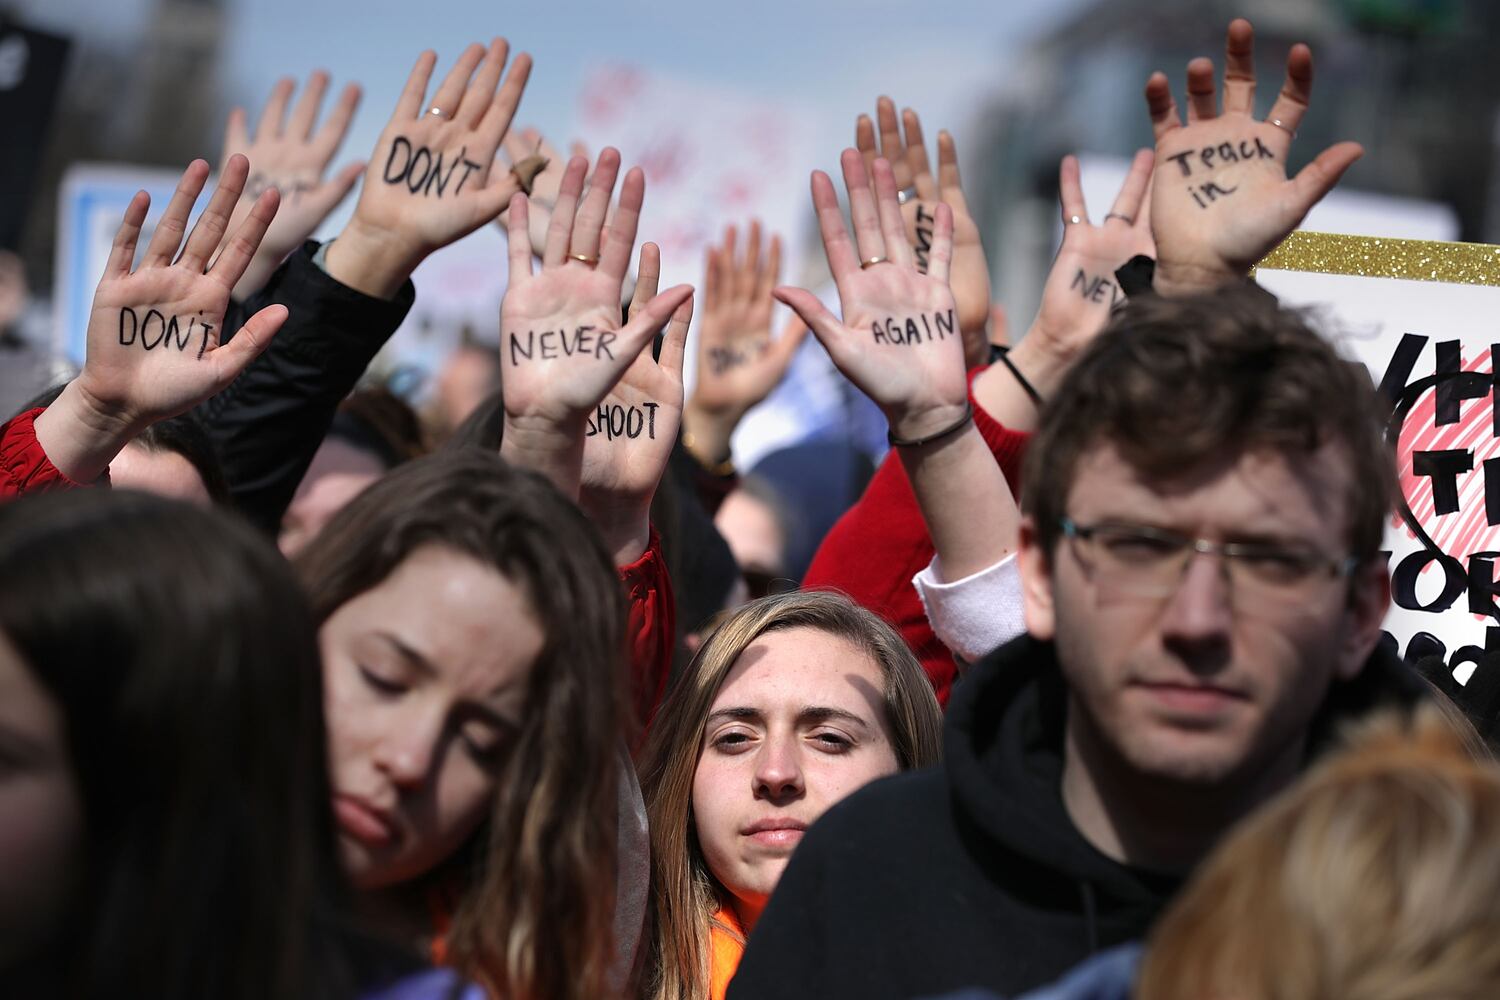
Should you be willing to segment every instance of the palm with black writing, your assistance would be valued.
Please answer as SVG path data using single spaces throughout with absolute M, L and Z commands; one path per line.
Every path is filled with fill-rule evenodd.
M 311 75 L 299 101 L 288 117 L 288 108 L 296 83 L 290 79 L 279 80 L 264 107 L 253 137 L 248 130 L 245 110 L 232 109 L 227 123 L 222 164 L 235 154 L 245 155 L 254 167 L 230 221 L 230 232 L 248 215 L 260 193 L 273 186 L 281 193 L 281 206 L 250 266 L 235 288 L 235 299 L 243 300 L 263 286 L 280 263 L 307 239 L 348 194 L 366 168 L 363 162 L 348 163 L 329 178 L 324 175 L 343 141 L 362 94 L 358 84 L 347 84 L 332 112 L 318 129 L 317 119 L 329 81 L 328 73 L 318 70 Z
M 209 165 L 200 159 L 189 165 L 154 233 L 139 267 L 132 271 L 136 245 L 151 200 L 144 190 L 133 197 L 117 234 L 89 316 L 86 363 L 75 384 L 95 411 L 135 430 L 183 412 L 225 388 L 263 349 L 288 315 L 285 307 L 273 304 L 255 314 L 228 344 L 221 345 L 221 327 L 233 288 L 252 259 L 277 210 L 279 195 L 274 189 L 263 192 L 210 268 L 207 261 L 219 246 L 247 178 L 249 166 L 244 156 L 234 155 L 227 162 L 211 200 L 184 243 L 187 220 L 209 174 Z
M 954 139 L 945 129 L 938 134 L 938 172 L 934 178 L 919 116 L 911 107 L 903 110 L 898 124 L 895 103 L 885 95 L 877 99 L 879 145 L 877 153 L 876 125 L 867 115 L 860 115 L 856 124 L 856 144 L 870 172 L 878 154 L 890 163 L 898 192 L 915 192 L 902 201 L 901 212 L 920 269 L 925 271 L 938 203 L 948 204 L 953 216 L 953 254 L 949 284 L 955 299 L 960 325 L 965 334 L 966 362 L 970 367 L 983 363 L 988 356 L 987 331 L 991 307 L 991 283 L 988 263 L 981 243 L 979 229 L 970 212 L 962 188 Z
M 774 295 L 796 311 L 824 345 L 837 367 L 884 411 L 895 435 L 904 438 L 920 438 L 951 424 L 966 408 L 967 392 L 962 338 L 956 323 L 956 307 L 948 282 L 952 253 L 952 213 L 946 204 L 937 205 L 928 272 L 920 273 L 905 234 L 891 165 L 881 157 L 874 162 L 874 190 L 859 151 L 846 149 L 841 159 L 855 237 L 851 242 L 830 177 L 818 170 L 812 174 L 812 195 L 825 251 L 840 297 L 843 318 L 841 323 L 807 290 L 782 287 Z
M 1285 170 L 1291 143 L 1309 105 L 1312 80 L 1312 54 L 1305 44 L 1294 45 L 1289 55 L 1285 82 L 1265 121 L 1254 118 L 1253 31 L 1248 21 L 1237 19 L 1228 28 L 1223 109 L 1220 113 L 1212 60 L 1195 58 L 1187 68 L 1187 125 L 1182 124 L 1166 76 L 1158 71 L 1147 82 L 1145 94 L 1156 140 L 1156 169 L 1152 200 L 1153 231 L 1158 253 L 1158 286 L 1166 289 L 1209 286 L 1244 277 L 1252 266 L 1289 234 L 1363 152 L 1358 143 L 1342 142 L 1328 148 L 1290 180 Z

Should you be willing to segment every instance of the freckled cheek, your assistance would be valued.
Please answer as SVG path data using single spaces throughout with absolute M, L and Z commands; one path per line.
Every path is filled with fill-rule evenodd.
M 352 668 L 342 667 L 325 659 L 324 680 L 324 709 L 327 734 L 330 772 L 337 785 L 372 767 L 373 750 L 381 732 L 383 713 L 358 690 Z
M 752 755 L 742 757 L 701 760 L 695 774 L 692 799 L 692 820 L 700 846 L 712 865 L 715 858 L 723 858 L 733 852 L 741 822 L 754 806 L 751 775 L 734 765 Z
M 804 777 L 810 799 L 820 806 L 819 814 L 871 782 L 896 773 L 899 769 L 894 754 L 888 746 L 866 748 L 861 752 L 833 758 L 804 767 Z

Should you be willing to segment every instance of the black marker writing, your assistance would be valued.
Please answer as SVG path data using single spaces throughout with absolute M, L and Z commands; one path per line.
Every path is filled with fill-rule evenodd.
M 655 414 L 659 404 L 655 402 L 648 402 L 641 405 L 601 404 L 598 408 L 596 415 L 587 419 L 586 438 L 603 434 L 610 440 L 621 437 L 634 440 L 644 432 L 650 440 L 655 440 Z
M 559 357 L 588 356 L 613 360 L 614 356 L 610 348 L 617 334 L 607 331 L 598 331 L 591 324 L 577 327 L 571 334 L 566 330 L 528 331 L 523 336 L 515 332 L 509 333 L 509 352 L 512 366 L 519 364 L 521 358 L 532 359 L 539 354 L 542 360 L 551 360 Z
M 916 213 L 916 230 L 917 243 L 914 249 L 919 272 L 925 274 L 928 270 L 928 264 L 935 222 L 935 215 L 927 212 L 924 206 L 919 204 Z
M 730 347 L 712 347 L 708 349 L 709 367 L 713 375 L 721 375 L 733 369 L 749 364 L 765 353 L 769 344 L 762 342 L 746 350 Z
M 1237 191 L 1238 187 L 1224 188 L 1213 181 L 1199 185 L 1195 191 L 1190 185 L 1189 192 L 1200 207 L 1206 209 L 1209 205 L 1220 197 L 1229 195 Z
M 1205 169 L 1212 170 L 1216 164 L 1223 165 L 1258 159 L 1276 159 L 1275 154 L 1258 138 L 1251 140 L 1241 140 L 1237 143 L 1225 142 L 1215 146 L 1206 146 L 1198 150 L 1189 150 L 1166 157 L 1169 161 L 1177 163 L 1183 177 L 1191 176 L 1193 171 L 1192 162 L 1195 158 Z
M 209 332 L 213 329 L 213 324 L 201 320 L 201 313 L 188 317 L 184 325 L 181 317 L 175 315 L 167 316 L 155 308 L 148 309 L 142 317 L 131 307 L 122 307 L 119 316 L 118 341 L 121 346 L 140 345 L 145 351 L 174 347 L 180 352 L 185 351 L 190 343 L 196 323 L 202 333 L 197 357 L 201 358 L 206 349 Z
M 311 191 L 316 186 L 314 182 L 297 178 L 279 180 L 272 176 L 257 172 L 252 172 L 247 180 L 242 197 L 255 200 L 266 190 L 274 187 L 289 204 L 296 204 L 304 193 Z
M 414 147 L 411 141 L 399 135 L 393 141 L 382 176 L 385 183 L 392 185 L 403 184 L 414 194 L 420 192 L 425 196 L 443 197 L 458 167 L 464 167 L 453 192 L 457 195 L 472 172 L 481 168 L 481 164 L 465 159 L 466 147 L 462 147 L 445 169 L 444 154 L 440 151 L 435 153 L 424 145 Z
M 1089 277 L 1083 269 L 1079 269 L 1070 287 L 1080 291 L 1081 297 L 1085 300 L 1097 303 L 1105 301 L 1106 293 L 1111 307 L 1120 300 L 1121 296 L 1115 283 L 1106 279 L 1102 276 Z
M 875 343 L 904 344 L 914 345 L 944 339 L 955 334 L 954 313 L 952 309 L 931 314 L 919 314 L 916 318 L 909 317 L 904 320 L 889 316 L 883 323 L 876 321 L 871 324 Z

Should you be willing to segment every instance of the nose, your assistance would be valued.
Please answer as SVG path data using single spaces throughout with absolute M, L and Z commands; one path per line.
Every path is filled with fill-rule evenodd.
M 1161 625 L 1163 644 L 1196 673 L 1213 673 L 1227 664 L 1231 654 L 1233 616 L 1229 577 L 1222 556 L 1197 552 L 1190 560 L 1180 584 L 1164 610 Z
M 401 718 L 389 720 L 390 725 L 377 747 L 375 763 L 397 788 L 409 790 L 420 786 L 429 776 L 438 753 L 444 730 L 442 713 L 434 710 L 414 711 Z
M 801 796 L 804 791 L 804 780 L 800 757 L 794 736 L 769 738 L 757 753 L 754 781 L 756 796 L 778 804 Z

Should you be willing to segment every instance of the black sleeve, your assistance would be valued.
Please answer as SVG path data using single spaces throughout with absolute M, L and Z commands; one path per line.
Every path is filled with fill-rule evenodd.
M 331 423 L 339 403 L 351 392 L 373 358 L 400 325 L 414 301 L 414 288 L 409 280 L 392 301 L 371 297 L 339 283 L 312 261 L 319 244 L 310 241 L 286 261 L 263 290 L 246 303 L 240 315 L 247 317 L 267 305 L 278 303 L 288 307 L 289 316 L 269 347 L 224 391 L 198 408 L 197 414 L 217 446 L 234 506 L 262 528 L 273 533 Z

